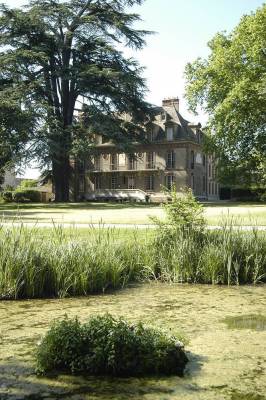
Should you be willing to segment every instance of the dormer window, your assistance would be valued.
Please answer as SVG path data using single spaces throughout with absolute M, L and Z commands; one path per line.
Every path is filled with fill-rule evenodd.
M 167 141 L 173 141 L 173 127 L 167 127 L 166 130 L 166 135 Z

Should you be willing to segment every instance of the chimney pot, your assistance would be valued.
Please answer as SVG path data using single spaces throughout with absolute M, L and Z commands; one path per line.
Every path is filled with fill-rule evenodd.
M 163 108 L 164 107 L 174 106 L 177 110 L 178 112 L 179 110 L 179 98 L 177 97 L 170 97 L 172 98 L 167 98 L 163 99 L 162 104 Z

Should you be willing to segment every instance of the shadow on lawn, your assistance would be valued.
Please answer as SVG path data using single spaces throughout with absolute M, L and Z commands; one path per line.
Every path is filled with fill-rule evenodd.
M 12 203 L 0 204 L 0 212 L 2 211 L 15 210 L 19 212 L 21 210 L 42 210 L 40 209 L 51 210 L 55 209 L 62 210 L 69 210 L 67 209 L 74 210 L 106 210 L 120 209 L 135 208 L 152 208 L 161 206 L 155 203 L 116 203 L 112 202 L 100 203 L 92 203 L 88 202 L 78 203 L 56 203 L 44 203 L 16 204 Z
M 224 207 L 225 209 L 230 208 L 235 208 L 240 207 L 247 208 L 258 207 L 265 208 L 266 211 L 266 203 L 259 203 L 253 202 L 255 203 L 245 202 L 235 202 L 224 200 L 226 201 L 220 200 L 222 201 L 212 202 L 201 202 L 201 204 L 205 207 L 215 208 L 218 207 Z

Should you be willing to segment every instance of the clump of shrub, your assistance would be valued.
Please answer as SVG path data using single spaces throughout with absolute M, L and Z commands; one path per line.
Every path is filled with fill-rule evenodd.
M 36 190 L 31 189 L 27 189 L 23 190 L 16 190 L 13 194 L 13 201 L 18 203 L 35 202 L 40 202 L 40 192 Z
M 10 190 L 6 190 L 2 192 L 1 195 L 2 199 L 6 202 L 12 202 L 13 198 L 13 192 Z
M 4 202 L 29 203 L 30 202 L 40 202 L 41 198 L 40 193 L 38 190 L 30 189 L 19 189 L 19 188 L 14 191 L 8 190 L 3 191 L 1 194 L 1 198 L 2 198 Z
M 149 374 L 183 375 L 185 366 L 188 361 L 182 344 L 176 337 L 168 335 L 160 330 L 146 327 L 141 323 L 134 325 L 130 324 L 121 318 L 117 319 L 107 313 L 106 315 L 91 317 L 87 323 L 82 324 L 76 319 L 65 319 L 54 323 L 43 339 L 38 347 L 36 356 L 37 360 L 37 373 L 42 374 L 55 370 L 76 373 L 86 373 L 92 375 L 131 376 L 141 376 Z
M 206 225 L 206 221 L 203 215 L 203 206 L 195 198 L 191 189 L 189 188 L 185 188 L 181 189 L 181 192 L 177 192 L 176 188 L 173 184 L 171 190 L 165 190 L 168 199 L 167 203 L 163 205 L 166 217 L 163 221 L 155 217 L 151 217 L 151 219 L 157 226 L 157 237 L 159 245 L 163 244 L 164 242 L 169 243 L 179 235 L 188 236 L 204 232 Z

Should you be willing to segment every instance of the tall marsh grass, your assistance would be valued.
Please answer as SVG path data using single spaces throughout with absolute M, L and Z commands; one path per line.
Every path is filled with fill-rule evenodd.
M 189 282 L 193 283 L 234 284 L 266 282 L 266 232 L 233 230 L 230 226 L 224 226 L 220 231 L 190 231 L 176 230 L 172 237 L 167 238 L 159 228 L 153 234 L 139 235 L 137 230 L 123 238 L 123 234 L 118 235 L 113 229 L 91 228 L 87 236 L 79 236 L 79 230 L 74 228 L 67 235 L 62 227 L 55 227 L 49 231 L 49 235 L 43 234 L 44 230 L 36 228 L 0 226 L 0 298 L 5 299 L 77 296 L 121 288 L 131 282 L 140 282 L 154 279 L 169 282 Z

